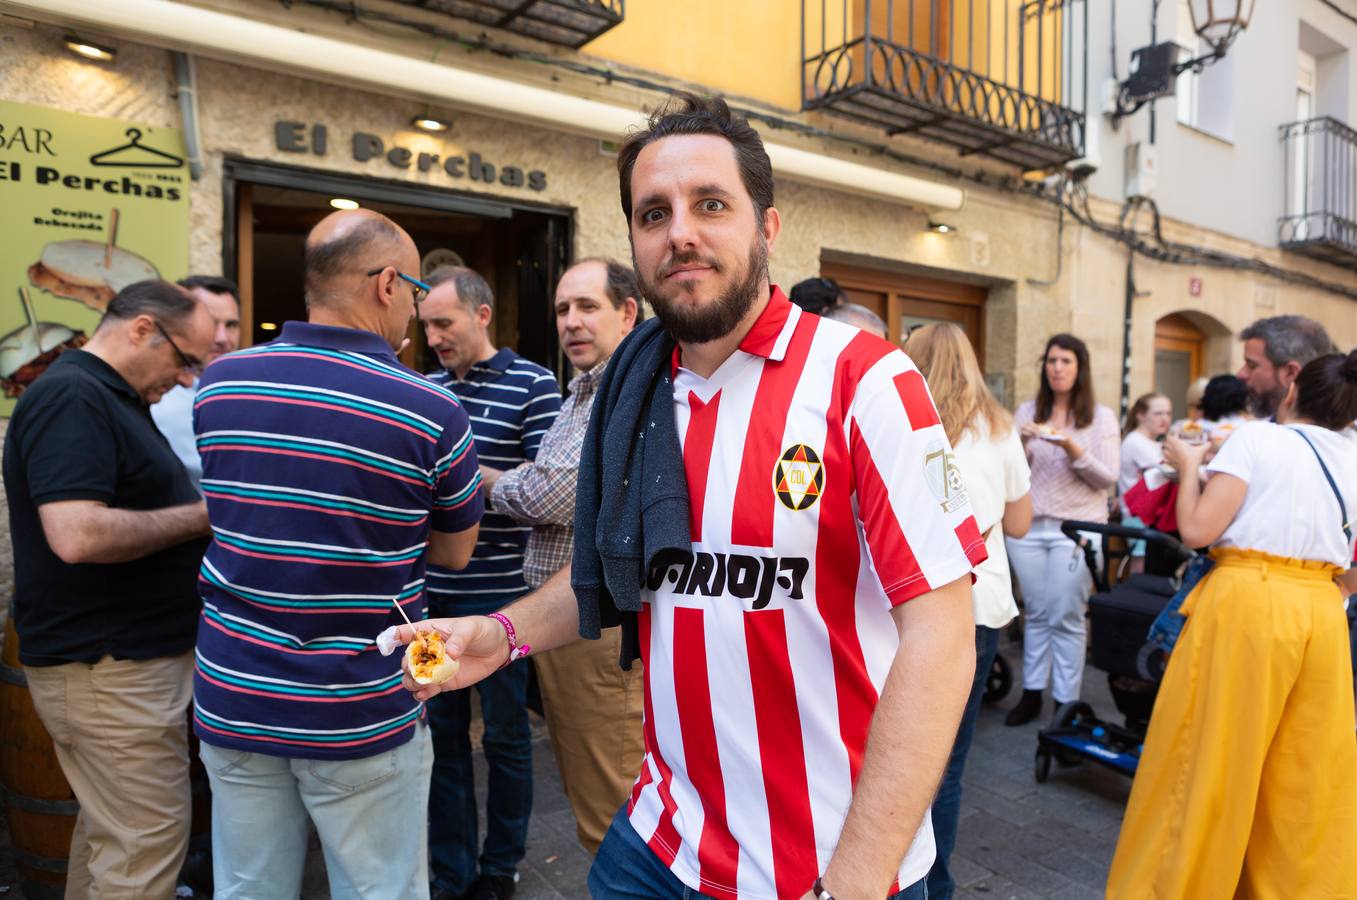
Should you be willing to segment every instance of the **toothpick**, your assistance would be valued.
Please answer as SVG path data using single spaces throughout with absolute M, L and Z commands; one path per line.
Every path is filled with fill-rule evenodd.
M 119 220 L 119 212 L 117 208 L 113 208 L 110 213 L 110 223 L 108 228 L 104 259 L 104 264 L 107 269 L 111 266 L 111 261 L 112 251 L 116 243 Z
M 33 305 L 27 289 L 19 286 L 18 291 L 25 314 L 26 318 L 34 333 L 36 340 L 37 336 L 39 325 Z
M 398 598 L 393 597 L 393 604 L 407 624 L 413 629 L 414 628 L 413 624 L 401 606 Z

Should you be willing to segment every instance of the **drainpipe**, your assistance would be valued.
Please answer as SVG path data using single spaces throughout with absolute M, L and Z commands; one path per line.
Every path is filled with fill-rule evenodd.
M 201 153 L 196 90 L 196 75 L 192 56 L 178 51 L 172 53 L 177 79 L 177 91 L 181 112 L 184 140 L 191 178 L 196 181 L 202 177 L 204 169 Z

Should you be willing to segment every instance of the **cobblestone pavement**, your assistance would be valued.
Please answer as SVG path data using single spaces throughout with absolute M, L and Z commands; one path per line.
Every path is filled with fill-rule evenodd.
M 1045 785 L 1034 782 L 1033 759 L 1039 722 L 1019 728 L 1006 728 L 1001 720 L 1020 692 L 1018 675 L 1009 697 L 997 706 L 983 708 L 967 768 L 957 849 L 952 862 L 961 900 L 1094 900 L 1101 896 L 1130 782 L 1122 776 L 1090 763 L 1067 769 L 1056 767 Z M 534 723 L 535 799 L 527 850 L 517 897 L 523 900 L 576 900 L 587 897 L 586 878 L 590 858 L 576 841 L 573 817 L 560 784 L 549 742 L 539 720 Z M 1103 673 L 1088 669 L 1083 694 L 1099 715 L 1110 717 L 1115 713 Z M 6 898 L 20 898 L 7 833 L 0 832 L 0 891 L 9 886 Z M 327 896 L 318 865 L 309 867 L 305 900 L 324 900 Z M 1020 668 L 1021 647 L 1004 640 L 1000 649 L 1016 670 Z M 483 760 L 478 756 L 478 777 L 483 803 L 484 777 Z

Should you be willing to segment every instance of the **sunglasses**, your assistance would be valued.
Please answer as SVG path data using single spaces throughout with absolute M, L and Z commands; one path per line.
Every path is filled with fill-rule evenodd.
M 170 345 L 179 359 L 183 370 L 190 375 L 197 376 L 203 371 L 205 365 L 184 353 L 160 322 L 152 320 L 154 325 L 161 335 Z
M 417 279 L 398 270 L 394 270 L 397 276 L 412 286 L 414 301 L 417 305 L 433 289 L 429 285 Z M 380 274 L 388 268 L 395 268 L 388 265 L 370 270 L 365 273 L 366 277 L 371 277 Z

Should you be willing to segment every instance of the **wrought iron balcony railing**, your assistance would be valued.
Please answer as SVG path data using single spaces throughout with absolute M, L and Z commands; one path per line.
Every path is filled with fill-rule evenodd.
M 579 48 L 623 21 L 625 0 L 396 0 L 407 5 L 445 13 L 484 25 L 503 29 L 557 45 Z
M 1029 170 L 1049 168 L 1083 156 L 1087 97 L 1087 0 L 802 0 L 803 108 L 828 110 L 887 129 L 890 134 L 912 133 L 956 146 L 963 155 L 984 154 Z
M 1285 152 L 1285 213 L 1279 221 L 1279 243 L 1283 248 L 1349 267 L 1357 260 L 1357 131 L 1330 116 L 1285 124 L 1280 130 Z

